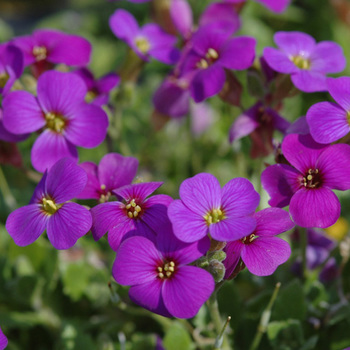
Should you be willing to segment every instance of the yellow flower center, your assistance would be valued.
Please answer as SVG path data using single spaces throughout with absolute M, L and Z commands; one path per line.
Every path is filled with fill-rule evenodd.
M 36 61 L 38 61 L 45 60 L 47 57 L 47 48 L 43 46 L 34 46 L 33 50 L 32 52 L 35 57 Z
M 196 64 L 197 68 L 202 69 L 206 69 L 219 58 L 219 54 L 218 53 L 215 49 L 211 48 L 209 48 L 205 56 L 205 58 L 201 58 L 201 60 Z
M 125 206 L 127 214 L 129 218 L 137 218 L 141 213 L 142 209 L 140 205 L 138 205 L 135 199 L 131 199 L 128 204 Z
M 9 78 L 9 76 L 6 72 L 2 72 L 1 74 L 0 72 L 0 88 L 4 88 L 4 87 L 6 84 Z
M 59 114 L 54 113 L 50 112 L 50 113 L 45 114 L 46 124 L 47 128 L 48 128 L 58 133 L 62 133 L 63 132 L 66 125 L 66 119 L 62 116 Z
M 43 198 L 42 201 L 42 208 L 44 212 L 48 215 L 51 215 L 57 212 L 57 210 L 61 208 L 62 206 L 62 204 L 56 204 L 53 199 L 52 200 L 49 196 L 48 198 Z
M 208 226 L 214 223 L 216 223 L 224 219 L 225 219 L 225 217 L 224 212 L 220 209 L 213 209 L 207 213 L 204 217 L 205 220 Z
M 171 277 L 175 271 L 175 263 L 172 261 L 168 262 L 167 262 L 162 266 L 158 266 L 157 269 L 157 273 L 159 278 L 162 279 L 166 279 Z
M 144 54 L 148 53 L 151 47 L 150 42 L 146 39 L 148 38 L 142 37 L 137 37 L 135 40 L 135 44 L 139 51 Z
M 311 189 L 320 187 L 321 183 L 321 176 L 318 169 L 309 169 L 307 173 L 305 175 L 302 180 L 302 185 L 307 188 Z
M 249 234 L 251 235 L 247 236 L 242 239 L 241 238 L 242 243 L 247 244 L 249 244 L 253 242 L 257 237 L 257 236 L 253 234 Z
M 291 60 L 295 65 L 296 66 L 301 69 L 306 70 L 310 69 L 311 65 L 311 64 L 310 60 L 306 58 L 301 55 L 296 55 L 298 56 L 293 56 L 292 55 Z

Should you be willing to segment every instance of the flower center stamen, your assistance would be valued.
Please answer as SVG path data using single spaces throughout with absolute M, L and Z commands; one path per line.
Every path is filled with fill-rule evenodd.
M 347 111 L 346 116 L 347 121 L 350 126 L 350 111 Z
M 32 52 L 35 57 L 36 61 L 41 61 L 46 59 L 47 57 L 47 48 L 43 46 L 34 46 L 33 50 Z
M 249 244 L 253 242 L 257 237 L 255 234 L 250 234 L 250 235 L 245 237 L 241 239 L 242 243 L 247 244 Z
M 225 217 L 224 212 L 220 209 L 213 209 L 205 215 L 204 218 L 208 226 L 214 223 L 216 223 L 224 219 Z
M 46 124 L 47 128 L 48 128 L 58 133 L 62 133 L 66 125 L 66 120 L 61 115 L 54 113 L 47 113 L 45 114 Z
M 175 271 L 175 263 L 172 261 L 168 262 L 167 262 L 162 266 L 158 266 L 157 269 L 157 273 L 158 277 L 162 279 L 169 278 L 172 276 Z
M 139 51 L 144 54 L 148 53 L 151 47 L 150 42 L 144 37 L 137 37 L 135 40 L 135 44 Z
M 295 65 L 296 66 L 301 69 L 306 70 L 310 69 L 311 65 L 311 64 L 310 60 L 306 58 L 301 55 L 296 55 L 298 56 L 293 56 L 292 55 L 291 60 Z
M 304 187 L 314 189 L 312 188 L 317 188 L 320 186 L 321 182 L 321 176 L 318 169 L 309 169 L 308 171 L 303 178 L 302 184 Z
M 60 209 L 62 205 L 58 204 L 55 203 L 53 199 L 49 198 L 43 198 L 42 201 L 42 208 L 44 212 L 48 215 L 51 215 L 55 213 Z
M 205 56 L 205 58 L 201 58 L 199 62 L 196 63 L 197 68 L 202 69 L 206 69 L 212 64 L 219 58 L 219 54 L 218 53 L 215 49 L 211 48 L 209 48 Z
M 142 210 L 142 208 L 137 204 L 135 199 L 132 199 L 125 207 L 127 211 L 127 214 L 129 218 L 134 218 L 138 217 Z

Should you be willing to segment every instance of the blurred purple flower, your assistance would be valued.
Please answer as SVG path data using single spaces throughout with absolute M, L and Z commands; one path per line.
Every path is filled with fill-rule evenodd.
M 81 193 L 75 198 L 82 199 L 96 199 L 102 202 L 107 202 L 113 191 L 123 186 L 131 184 L 132 181 L 136 174 L 138 165 L 138 160 L 133 157 L 125 157 L 116 153 L 109 153 L 102 158 L 98 166 L 92 162 L 84 162 L 79 165 L 86 171 L 88 178 L 87 184 Z
M 191 36 L 193 27 L 193 15 L 191 7 L 187 0 L 172 0 L 170 4 L 170 15 L 173 23 L 177 30 L 182 36 L 183 38 L 187 39 Z
M 100 204 L 91 209 L 93 223 L 91 231 L 95 240 L 99 240 L 108 230 L 108 241 L 112 249 L 116 251 L 128 232 L 135 231 L 139 234 L 144 234 L 148 237 L 149 229 L 155 231 L 158 227 L 162 227 L 167 220 L 167 208 L 172 200 L 169 196 L 161 194 L 146 198 L 163 184 L 160 182 L 150 182 L 148 183 L 142 183 L 127 185 L 112 192 L 124 200 L 124 203 L 119 201 L 109 202 Z
M 84 99 L 88 90 L 81 78 L 74 74 L 54 71 L 47 71 L 38 79 L 37 98 L 26 91 L 14 91 L 7 95 L 3 101 L 3 123 L 5 128 L 12 133 L 21 134 L 33 132 L 45 128 L 34 143 L 31 154 L 32 165 L 38 171 L 43 172 L 61 158 L 65 157 L 78 158 L 76 146 L 91 148 L 95 147 L 103 141 L 106 135 L 108 124 L 108 117 L 101 107 L 85 103 Z
M 347 135 L 350 130 L 350 126 L 349 122 L 350 118 L 350 102 L 349 98 L 350 90 L 350 77 L 342 77 L 338 78 L 328 78 L 327 81 L 328 91 L 337 103 L 325 102 L 315 103 L 308 111 L 306 116 L 310 129 L 310 133 L 317 142 L 322 143 L 331 143 L 336 141 Z
M 118 8 L 110 18 L 109 24 L 112 31 L 116 37 L 126 42 L 136 53 L 142 60 L 147 61 L 152 57 L 166 64 L 174 64 L 179 58 L 179 51 L 174 47 L 176 43 L 177 38 L 164 32 L 157 24 L 147 24 L 141 28 L 139 28 L 138 24 L 133 16 L 128 11 Z
M 229 278 L 235 269 L 240 259 L 241 258 L 249 271 L 253 274 L 260 276 L 264 276 L 271 275 L 276 269 L 280 265 L 289 259 L 291 252 L 289 244 L 284 240 L 275 236 L 294 227 L 294 223 L 291 220 L 288 212 L 278 208 L 268 208 L 253 214 L 256 221 L 256 228 L 250 235 L 236 241 L 228 242 L 224 250 L 226 253 L 226 258 L 223 262 L 226 268 L 225 278 Z
M 77 70 L 73 72 L 83 79 L 86 85 L 88 91 L 85 100 L 95 105 L 100 106 L 107 104 L 109 100 L 109 94 L 111 90 L 119 85 L 120 81 L 120 77 L 114 73 L 110 73 L 104 76 L 99 79 L 95 79 L 91 71 L 85 67 Z
M 190 105 L 191 125 L 191 130 L 194 136 L 198 136 L 210 128 L 214 121 L 215 115 L 215 110 L 211 106 L 211 105 L 205 102 L 200 103 L 193 103 Z
M 291 165 L 283 164 L 278 164 L 267 167 L 263 172 L 261 176 L 262 185 L 271 197 L 269 204 L 275 207 L 283 207 L 289 204 L 290 213 L 295 223 L 302 227 L 317 227 L 324 228 L 333 225 L 340 216 L 340 201 L 331 189 L 344 190 L 350 189 L 350 150 L 350 146 L 345 144 L 339 144 L 327 146 L 316 143 L 309 135 L 290 134 L 286 136 L 282 144 L 282 153 Z
M 190 244 L 179 241 L 174 235 L 169 224 L 161 230 L 153 240 L 142 237 L 133 237 L 124 241 L 119 248 L 113 267 L 113 276 L 118 283 L 131 286 L 129 293 L 130 299 L 148 310 L 166 317 L 190 318 L 195 316 L 203 304 L 210 296 L 214 290 L 215 283 L 213 277 L 206 271 L 195 266 L 188 265 L 205 254 L 211 245 L 207 237 L 197 242 Z
M 247 180 L 243 178 L 237 178 L 230 180 L 221 190 L 220 183 L 213 175 L 205 173 L 200 173 L 193 177 L 185 180 L 181 185 L 179 190 L 181 200 L 174 200 L 170 205 L 168 211 L 169 218 L 172 223 L 175 235 L 181 240 L 185 242 L 194 242 L 204 237 L 209 233 L 213 239 L 220 241 L 230 241 L 242 238 L 251 233 L 254 229 L 256 225 L 252 215 L 259 203 L 259 195 L 254 189 L 253 185 Z
M 310 130 L 305 116 L 301 116 L 290 125 L 286 131 L 286 134 L 300 134 L 305 135 L 310 134 Z
M 91 214 L 88 209 L 76 203 L 68 202 L 79 194 L 86 185 L 87 176 L 84 170 L 75 163 L 75 161 L 69 158 L 64 158 L 55 163 L 51 169 L 45 172 L 41 180 L 35 190 L 29 205 L 17 209 L 8 216 L 6 223 L 6 228 L 8 232 L 18 246 L 25 246 L 34 242 L 46 229 L 48 238 L 55 249 L 67 249 L 73 246 L 79 238 L 85 235 L 90 229 L 92 222 Z
M 253 142 L 251 153 L 251 157 L 265 156 L 273 151 L 272 137 L 275 129 L 283 133 L 285 133 L 290 124 L 288 121 L 283 118 L 274 110 L 272 108 L 266 107 L 259 101 L 253 106 L 238 117 L 232 125 L 229 132 L 229 140 L 231 143 L 245 136 L 250 135 Z
M 8 343 L 7 337 L 4 335 L 0 327 L 0 350 L 4 350 L 7 347 Z
M 326 74 L 331 73 L 336 73 L 340 72 L 345 68 L 346 62 L 342 48 L 336 43 L 329 41 L 323 41 L 317 44 L 314 39 L 310 35 L 300 32 L 279 32 L 274 35 L 274 41 L 280 49 L 270 48 L 265 48 L 263 55 L 267 63 L 275 70 L 280 73 L 291 74 L 291 78 L 294 85 L 300 90 L 306 92 L 327 91 L 326 79 Z

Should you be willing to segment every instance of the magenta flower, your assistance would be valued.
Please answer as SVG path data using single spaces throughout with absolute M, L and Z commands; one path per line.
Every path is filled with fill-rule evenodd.
M 0 327 L 0 350 L 4 350 L 7 347 L 8 343 L 7 337 L 4 335 Z
M 205 173 L 200 173 L 193 177 L 185 180 L 181 185 L 179 191 L 181 200 L 174 200 L 170 205 L 168 211 L 169 218 L 172 223 L 175 235 L 181 240 L 185 242 L 194 242 L 204 237 L 209 233 L 213 239 L 220 241 L 230 241 L 242 238 L 249 234 L 254 230 L 256 223 L 252 216 L 259 203 L 259 195 L 254 189 L 253 185 L 247 180 L 243 178 L 236 178 L 231 180 L 221 189 L 219 181 L 213 175 Z
M 76 146 L 91 148 L 95 147 L 103 141 L 106 135 L 108 124 L 108 118 L 106 114 L 100 107 L 85 103 L 84 100 L 87 92 L 87 88 L 81 78 L 72 73 L 63 73 L 55 71 L 48 71 L 39 77 L 36 97 L 25 91 L 14 91 L 7 95 L 3 101 L 3 123 L 5 128 L 12 133 L 17 134 L 28 133 L 43 129 L 33 146 L 31 153 L 31 160 L 34 168 L 41 172 L 50 167 L 58 160 L 64 157 L 70 157 L 74 159 L 78 157 Z
M 24 57 L 24 65 L 27 66 L 36 63 L 48 62 L 54 64 L 60 64 L 62 63 L 71 66 L 84 66 L 89 63 L 92 49 L 91 44 L 85 39 L 79 36 L 65 33 L 57 30 L 47 29 L 38 29 L 31 34 L 13 39 L 13 43 L 22 50 Z
M 101 106 L 108 103 L 109 99 L 109 94 L 111 90 L 119 85 L 120 81 L 120 77 L 114 73 L 110 73 L 104 76 L 99 79 L 95 79 L 91 71 L 86 68 L 81 68 L 73 72 L 83 79 L 87 87 L 88 91 L 86 97 L 86 101 L 96 105 Z
M 294 85 L 300 90 L 306 92 L 327 91 L 326 78 L 326 74 L 331 73 L 336 73 L 340 72 L 345 68 L 346 62 L 342 48 L 336 43 L 329 41 L 323 41 L 316 44 L 315 40 L 307 34 L 300 32 L 279 32 L 274 35 L 274 41 L 280 49 L 270 48 L 265 48 L 263 55 L 267 63 L 275 70 L 280 73 L 291 74 L 291 79 Z
M 255 39 L 248 37 L 229 38 L 232 31 L 225 31 L 215 25 L 209 24 L 200 28 L 191 38 L 191 49 L 185 58 L 182 67 L 182 75 L 186 74 L 191 74 L 193 78 L 190 87 L 191 95 L 196 102 L 200 102 L 220 92 L 223 87 L 226 80 L 225 69 L 245 70 L 252 65 L 255 55 Z
M 29 205 L 17 209 L 8 216 L 6 223 L 6 228 L 8 232 L 18 246 L 25 246 L 34 242 L 46 229 L 48 238 L 55 249 L 67 249 L 73 246 L 79 238 L 85 235 L 90 229 L 92 222 L 91 214 L 88 209 L 76 203 L 68 202 L 79 194 L 86 185 L 87 176 L 84 170 L 75 163 L 75 161 L 69 158 L 64 158 L 55 163 L 49 171 L 45 172 L 34 193 Z
M 290 213 L 295 223 L 302 227 L 317 227 L 324 228 L 333 225 L 339 217 L 341 208 L 339 200 L 331 189 L 344 190 L 350 189 L 350 150 L 350 146 L 345 144 L 339 144 L 327 146 L 316 143 L 309 135 L 290 134 L 286 136 L 282 144 L 282 153 L 291 165 L 278 164 L 267 167 L 263 172 L 261 176 L 262 185 L 271 197 L 268 203 L 272 206 L 281 208 L 289 204 Z
M 107 202 L 113 191 L 123 186 L 131 184 L 132 181 L 136 174 L 138 166 L 138 160 L 133 157 L 125 157 L 116 153 L 109 153 L 102 158 L 98 166 L 92 162 L 84 162 L 79 165 L 86 171 L 88 178 L 87 184 L 81 193 L 75 198 L 82 199 L 96 199 L 102 202 Z
M 337 103 L 325 102 L 315 103 L 308 111 L 306 116 L 310 129 L 310 133 L 315 140 L 320 143 L 331 143 L 340 139 L 348 134 L 350 130 L 350 126 L 349 122 L 350 118 L 350 103 L 349 99 L 350 89 L 350 77 L 342 77 L 338 78 L 327 78 L 328 91 Z
M 291 253 L 291 249 L 288 243 L 284 240 L 275 236 L 281 233 L 289 230 L 295 226 L 291 220 L 288 212 L 278 208 L 268 208 L 253 214 L 256 221 L 256 228 L 251 234 L 238 241 L 228 242 L 224 250 L 226 253 L 226 258 L 223 262 L 226 268 L 225 278 L 229 278 L 241 258 L 249 271 L 253 274 L 260 276 L 265 276 L 270 275 L 275 271 L 277 267 L 285 262 L 289 259 Z
M 210 242 L 208 238 L 203 239 L 198 242 L 187 244 L 178 240 L 173 234 L 170 224 L 158 232 L 153 241 L 143 237 L 133 237 L 124 241 L 118 250 L 112 273 L 117 283 L 130 286 L 129 295 L 132 301 L 153 312 L 167 317 L 190 318 L 195 316 L 203 304 L 212 294 L 215 285 L 213 277 L 206 271 L 200 268 L 188 265 L 205 254 L 209 248 Z
M 103 203 L 98 205 L 91 209 L 91 213 L 93 218 L 92 233 L 95 240 L 99 240 L 108 230 L 108 241 L 112 249 L 116 251 L 128 232 L 137 231 L 140 235 L 151 230 L 156 231 L 158 227 L 162 227 L 167 220 L 167 208 L 172 200 L 171 197 L 164 195 L 157 195 L 147 198 L 151 194 L 163 184 L 160 182 L 151 182 L 149 183 L 142 183 L 127 185 L 112 192 L 124 200 L 122 202 L 118 201 Z
M 114 13 L 110 18 L 109 23 L 112 31 L 116 37 L 126 42 L 142 60 L 147 61 L 152 57 L 166 64 L 173 64 L 179 59 L 179 51 L 174 46 L 177 40 L 174 36 L 170 35 L 165 32 L 156 24 L 147 24 L 141 28 L 139 28 L 138 24 L 134 17 L 128 12 L 126 10 L 118 9 Z
M 3 112 L 1 108 L 0 109 L 0 141 L 13 142 L 18 142 L 22 141 L 28 137 L 30 135 L 28 134 L 14 134 L 10 132 L 4 127 L 3 122 Z

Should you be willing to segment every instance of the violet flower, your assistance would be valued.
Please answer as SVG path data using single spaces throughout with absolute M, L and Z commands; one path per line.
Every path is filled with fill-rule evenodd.
M 288 121 L 283 118 L 274 110 L 272 108 L 266 107 L 260 101 L 247 110 L 235 120 L 230 129 L 229 134 L 229 140 L 231 143 L 248 135 L 250 135 L 253 142 L 251 153 L 252 158 L 259 156 L 265 156 L 273 151 L 272 137 L 275 129 L 283 133 L 285 133 L 290 124 Z
M 4 127 L 3 122 L 3 112 L 1 108 L 0 109 L 0 141 L 11 142 L 18 142 L 22 141 L 28 137 L 30 135 L 28 134 L 14 134 L 10 132 Z
M 142 183 L 127 185 L 112 192 L 123 199 L 123 202 L 119 201 L 109 202 L 100 204 L 91 209 L 91 213 L 93 218 L 92 233 L 95 240 L 99 240 L 108 230 L 108 241 L 112 249 L 116 251 L 128 232 L 135 231 L 139 234 L 144 234 L 150 230 L 156 231 L 158 227 L 162 227 L 168 220 L 167 215 L 167 208 L 172 200 L 172 198 L 166 195 L 157 195 L 147 198 L 151 194 L 163 184 L 160 182 L 151 182 L 147 183 Z
M 74 159 L 78 157 L 76 146 L 91 148 L 95 147 L 103 141 L 106 135 L 108 124 L 108 117 L 102 108 L 84 102 L 87 89 L 82 79 L 72 73 L 65 73 L 54 71 L 49 71 L 41 75 L 38 82 L 36 97 L 25 91 L 13 91 L 3 99 L 3 123 L 5 128 L 13 134 L 22 134 L 44 129 L 35 142 L 31 152 L 31 160 L 34 168 L 38 171 L 43 172 L 58 160 L 64 157 L 70 157 Z
M 327 81 L 328 91 L 336 102 L 337 103 L 325 102 L 316 103 L 309 109 L 306 116 L 310 129 L 310 133 L 315 140 L 320 143 L 331 143 L 336 141 L 347 135 L 350 130 L 350 126 L 349 122 L 350 118 L 350 103 L 349 99 L 350 89 L 350 77 L 341 77 L 339 78 L 328 78 Z
M 92 162 L 84 162 L 79 165 L 86 171 L 88 178 L 87 184 L 81 193 L 75 198 L 82 199 L 96 199 L 102 202 L 107 202 L 113 191 L 123 186 L 131 184 L 132 181 L 136 174 L 138 166 L 138 160 L 133 157 L 125 157 L 116 153 L 109 153 L 102 158 L 98 166 Z
M 4 350 L 7 347 L 8 343 L 7 337 L 4 335 L 0 327 L 0 350 Z
M 211 24 L 203 26 L 192 36 L 191 41 L 192 48 L 186 56 L 182 65 L 181 75 L 189 74 L 193 77 L 190 88 L 191 95 L 196 102 L 200 102 L 220 92 L 224 85 L 226 78 L 225 69 L 243 70 L 248 68 L 253 62 L 255 55 L 255 46 L 256 42 L 254 38 L 244 37 L 229 38 L 232 31 L 223 31 L 221 28 Z
M 114 73 L 110 73 L 104 76 L 99 79 L 95 79 L 92 73 L 89 69 L 85 68 L 81 68 L 73 72 L 83 79 L 87 87 L 88 91 L 86 97 L 86 101 L 96 105 L 101 106 L 107 104 L 109 100 L 109 94 L 111 90 L 119 85 L 120 81 L 120 77 Z
M 278 164 L 267 167 L 263 172 L 261 176 L 262 185 L 271 197 L 269 204 L 275 207 L 284 207 L 289 204 L 290 213 L 295 223 L 302 227 L 317 227 L 324 228 L 333 225 L 339 217 L 341 208 L 339 200 L 332 190 L 333 189 L 344 191 L 350 188 L 350 150 L 350 146 L 345 144 L 339 144 L 327 146 L 316 143 L 309 135 L 290 134 L 286 136 L 282 144 L 282 153 L 291 165 L 283 164 Z
M 213 239 L 220 241 L 230 241 L 242 238 L 251 233 L 254 229 L 256 225 L 255 221 L 252 215 L 259 203 L 259 195 L 254 189 L 253 185 L 247 180 L 243 178 L 236 178 L 231 180 L 221 189 L 219 181 L 213 175 L 206 173 L 200 173 L 193 177 L 185 180 L 180 187 L 180 200 L 174 200 L 170 205 L 168 209 L 168 215 L 173 226 L 174 232 L 177 238 L 185 242 L 194 242 L 204 237 L 209 233 Z
M 281 233 L 289 230 L 295 226 L 291 220 L 288 212 L 278 208 L 268 208 L 253 214 L 256 221 L 256 228 L 250 235 L 236 241 L 228 242 L 224 250 L 226 253 L 226 258 L 223 262 L 226 268 L 225 278 L 229 278 L 235 269 L 240 259 L 242 259 L 248 270 L 253 274 L 260 276 L 265 276 L 273 274 L 277 267 L 285 262 L 289 259 L 291 253 L 291 249 L 288 243 L 284 240 L 275 236 Z
M 152 57 L 166 64 L 173 64 L 179 59 L 179 51 L 174 46 L 177 40 L 177 38 L 164 32 L 157 24 L 147 24 L 141 28 L 139 28 L 138 24 L 134 17 L 128 12 L 122 9 L 117 9 L 110 18 L 109 24 L 112 31 L 116 37 L 126 42 L 142 60 L 147 61 Z
M 215 285 L 213 277 L 206 271 L 198 267 L 188 265 L 205 254 L 209 248 L 210 244 L 208 237 L 190 245 L 180 241 L 174 236 L 170 224 L 161 230 L 153 240 L 142 237 L 133 237 L 124 241 L 119 248 L 113 267 L 113 276 L 119 284 L 131 286 L 129 293 L 130 299 L 148 310 L 166 317 L 190 318 L 195 316 L 203 304 L 210 296 L 214 290 Z
M 263 55 L 267 63 L 275 70 L 280 73 L 291 74 L 291 79 L 294 85 L 300 90 L 306 92 L 327 91 L 326 78 L 326 74 L 331 73 L 336 73 L 340 72 L 345 68 L 346 62 L 341 46 L 331 41 L 323 41 L 316 44 L 315 40 L 310 35 L 300 32 L 279 32 L 274 35 L 274 41 L 280 49 L 270 48 L 265 48 Z
M 8 232 L 18 246 L 25 246 L 34 242 L 46 229 L 48 238 L 55 249 L 67 249 L 73 246 L 79 238 L 85 235 L 90 229 L 92 222 L 91 214 L 88 209 L 76 203 L 68 202 L 79 194 L 86 185 L 87 176 L 84 170 L 75 163 L 75 161 L 69 158 L 64 158 L 55 163 L 50 170 L 45 172 L 41 180 L 35 190 L 29 205 L 17 209 L 8 216 L 6 223 L 6 228 Z

